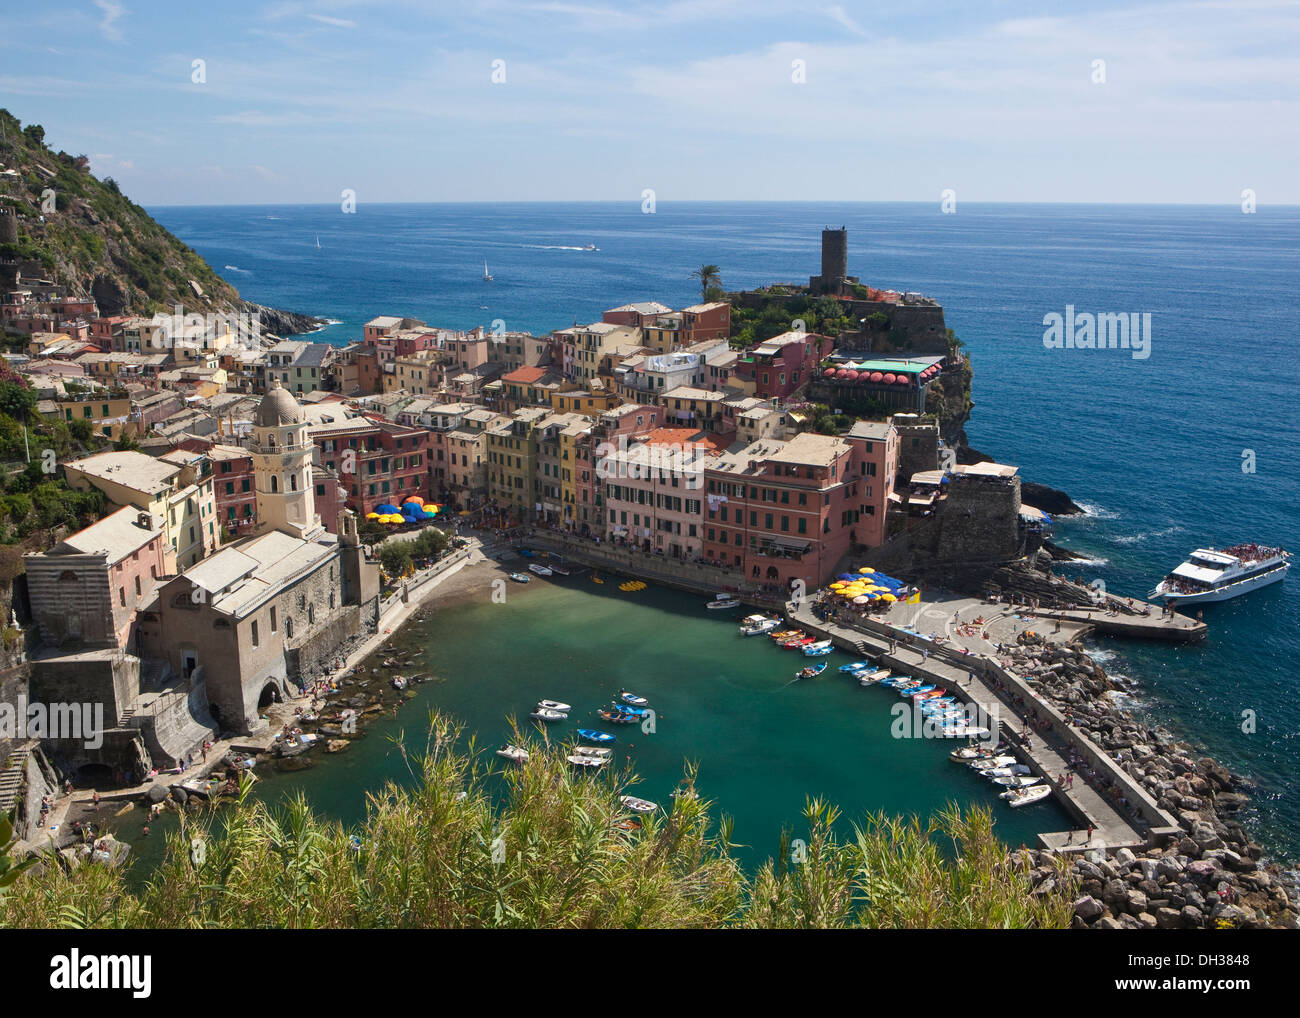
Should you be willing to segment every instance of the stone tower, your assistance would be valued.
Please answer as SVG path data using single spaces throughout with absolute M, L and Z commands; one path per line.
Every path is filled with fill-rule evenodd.
M 304 539 L 315 539 L 324 529 L 315 508 L 311 471 L 313 452 L 307 423 L 296 400 L 276 379 L 258 406 L 254 418 L 254 442 L 250 449 L 253 458 L 259 534 L 277 530 Z
M 821 275 L 810 277 L 810 289 L 817 293 L 838 294 L 844 293 L 848 285 L 859 283 L 857 277 L 847 275 L 847 229 L 843 227 L 836 229 L 827 227 L 822 232 L 821 263 Z

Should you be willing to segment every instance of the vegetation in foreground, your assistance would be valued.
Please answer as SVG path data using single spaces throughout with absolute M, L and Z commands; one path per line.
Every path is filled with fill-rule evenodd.
M 640 830 L 630 830 L 618 797 L 634 781 L 630 773 L 598 777 L 572 773 L 558 747 L 534 743 L 529 763 L 506 773 L 504 795 L 487 782 L 495 755 L 457 752 L 460 728 L 435 714 L 424 753 L 405 757 L 416 781 L 409 788 L 391 784 L 368 798 L 368 820 L 355 832 L 316 817 L 301 797 L 275 809 L 254 800 L 246 783 L 234 808 L 186 815 L 158 871 L 139 895 L 127 891 L 121 872 L 90 863 L 68 870 L 51 862 L 22 874 L 0 899 L 0 925 L 28 928 L 666 928 L 1060 928 L 1070 924 L 1071 884 L 1063 868 L 1049 893 L 1033 894 L 1029 871 L 995 838 L 989 810 L 947 811 L 928 824 L 873 816 L 852 827 L 851 838 L 840 840 L 837 809 L 814 800 L 805 809 L 806 830 L 785 837 L 779 860 L 767 862 L 749 879 L 734 858 L 728 821 L 715 822 L 703 797 L 678 796 L 668 812 L 646 817 Z M 694 788 L 695 773 L 688 767 L 684 786 Z

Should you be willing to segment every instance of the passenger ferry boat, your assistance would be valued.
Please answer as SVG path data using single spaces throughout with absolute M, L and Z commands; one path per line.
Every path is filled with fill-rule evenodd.
M 1283 579 L 1289 567 L 1290 553 L 1282 549 L 1258 544 L 1242 544 L 1223 549 L 1196 549 L 1187 560 L 1165 577 L 1148 595 L 1151 599 L 1160 598 L 1179 605 L 1224 601 Z

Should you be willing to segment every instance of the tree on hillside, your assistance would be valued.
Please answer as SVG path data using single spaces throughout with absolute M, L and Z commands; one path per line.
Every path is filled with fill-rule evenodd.
M 714 264 L 706 264 L 691 273 L 691 277 L 699 280 L 701 289 L 701 300 L 708 299 L 710 289 L 721 288 L 720 267 Z

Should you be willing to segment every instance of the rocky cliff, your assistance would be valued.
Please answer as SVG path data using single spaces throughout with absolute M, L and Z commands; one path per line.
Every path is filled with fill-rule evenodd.
M 51 280 L 73 296 L 94 295 L 101 315 L 170 313 L 174 305 L 181 305 L 188 314 L 259 312 L 263 328 L 280 335 L 308 332 L 325 324 L 312 316 L 262 307 L 245 300 L 194 251 L 153 220 L 145 210 L 123 195 L 112 177 L 101 180 L 90 173 L 87 156 L 51 151 L 44 143 L 44 130 L 34 123 L 25 127 L 5 110 L 0 110 L 0 239 L 0 283 L 13 284 L 15 274 Z

